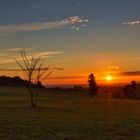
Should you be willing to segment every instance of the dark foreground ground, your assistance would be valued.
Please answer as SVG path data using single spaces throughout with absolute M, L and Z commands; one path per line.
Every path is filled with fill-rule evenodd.
M 86 92 L 62 91 L 43 91 L 39 98 L 38 103 L 39 108 L 33 109 L 29 106 L 29 100 L 28 95 L 25 89 L 16 89 L 10 88 L 6 89 L 2 88 L 0 90 L 0 140 L 140 140 L 140 100 L 113 99 L 107 98 L 106 99 L 97 97 L 95 98 L 88 96 Z

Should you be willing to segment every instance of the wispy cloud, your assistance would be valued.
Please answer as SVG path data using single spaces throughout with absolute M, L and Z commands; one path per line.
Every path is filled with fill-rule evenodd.
M 120 75 L 127 76 L 140 76 L 140 71 L 129 71 L 125 72 L 121 72 Z
M 13 59 L 9 58 L 0 58 L 0 64 L 6 64 L 9 63 L 7 64 L 13 63 Z
M 67 79 L 73 79 L 86 78 L 83 76 L 69 76 L 65 77 L 51 77 L 47 79 L 62 79 L 60 80 Z
M 73 17 L 68 18 L 62 21 L 65 23 L 71 23 L 72 27 L 71 25 L 71 29 L 78 31 L 80 30 L 80 28 L 86 27 L 89 20 L 84 18 L 82 15 L 82 17 L 76 16 L 71 16 Z
M 120 68 L 121 67 L 115 66 L 108 66 L 107 69 L 106 73 L 108 74 L 115 75 L 119 72 Z
M 51 51 L 41 50 L 43 51 L 34 50 L 31 48 L 25 48 L 27 49 L 23 48 L 13 48 L 9 49 L 1 50 L 0 57 L 0 64 L 4 64 L 8 63 L 6 64 L 12 63 L 14 62 L 14 58 L 15 58 L 20 61 L 21 59 L 22 61 L 20 54 L 20 52 L 25 51 L 27 52 L 27 58 L 30 59 L 32 55 L 33 56 L 37 57 L 41 56 L 42 58 L 55 57 L 57 55 L 59 55 L 63 53 L 62 51 Z
M 117 66 L 116 66 L 108 66 L 108 69 L 113 70 L 117 70 L 121 68 Z
M 130 21 L 122 23 L 125 25 L 140 25 L 140 20 L 133 20 L 135 21 Z
M 22 50 L 26 51 L 30 51 L 34 49 L 30 48 L 9 48 L 11 49 L 6 49 L 3 51 L 8 52 L 15 52 L 24 51 Z
M 62 54 L 64 52 L 60 51 L 46 51 L 40 52 L 42 51 L 38 52 L 33 52 L 32 55 L 38 57 L 39 56 L 46 57 L 50 57 L 56 55 Z
M 38 23 L 26 23 L 22 24 L 8 25 L 0 25 L 0 33 L 13 33 L 22 32 L 37 31 L 46 30 L 50 29 L 63 28 L 67 26 L 72 26 L 76 25 L 74 26 L 76 27 L 71 29 L 77 30 L 79 26 L 84 27 L 87 25 L 85 24 L 89 21 L 86 19 L 83 18 L 85 17 L 73 16 L 71 17 L 57 21 L 40 22 Z
M 67 25 L 60 21 L 53 21 L 55 22 L 50 22 L 34 23 L 25 24 L 9 25 L 0 25 L 0 32 L 3 33 L 11 33 L 22 32 L 37 31 L 51 29 L 56 28 L 60 28 L 65 26 Z
M 41 70 L 59 70 L 60 71 L 65 70 L 65 68 L 57 67 L 47 68 L 49 67 L 45 68 L 46 67 L 40 69 Z M 0 69 L 0 71 L 24 71 L 26 70 L 18 69 Z M 38 69 L 34 69 L 37 70 L 38 70 Z

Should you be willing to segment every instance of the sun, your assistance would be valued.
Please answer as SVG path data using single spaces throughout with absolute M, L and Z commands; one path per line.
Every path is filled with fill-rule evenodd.
M 112 81 L 112 76 L 110 75 L 108 75 L 104 78 L 108 81 Z

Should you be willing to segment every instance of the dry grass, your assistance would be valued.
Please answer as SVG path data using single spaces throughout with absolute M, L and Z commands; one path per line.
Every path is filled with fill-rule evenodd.
M 90 97 L 87 93 L 81 92 L 57 91 L 42 91 L 42 92 L 39 98 L 38 108 L 32 109 L 29 105 L 29 100 L 27 91 L 24 89 L 12 89 L 14 88 L 5 89 L 1 88 L 0 91 L 0 140 L 140 140 L 140 101 L 136 100 L 113 99 L 109 98 Z

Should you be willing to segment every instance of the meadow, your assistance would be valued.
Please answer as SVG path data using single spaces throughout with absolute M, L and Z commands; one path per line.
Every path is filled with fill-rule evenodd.
M 0 88 L 0 140 L 140 140 L 140 101 L 138 100 L 119 99 L 103 98 L 89 96 L 87 91 L 69 91 L 45 90 L 47 89 L 42 90 L 39 96 L 38 101 L 38 108 L 31 108 L 27 90 L 23 88 Z

